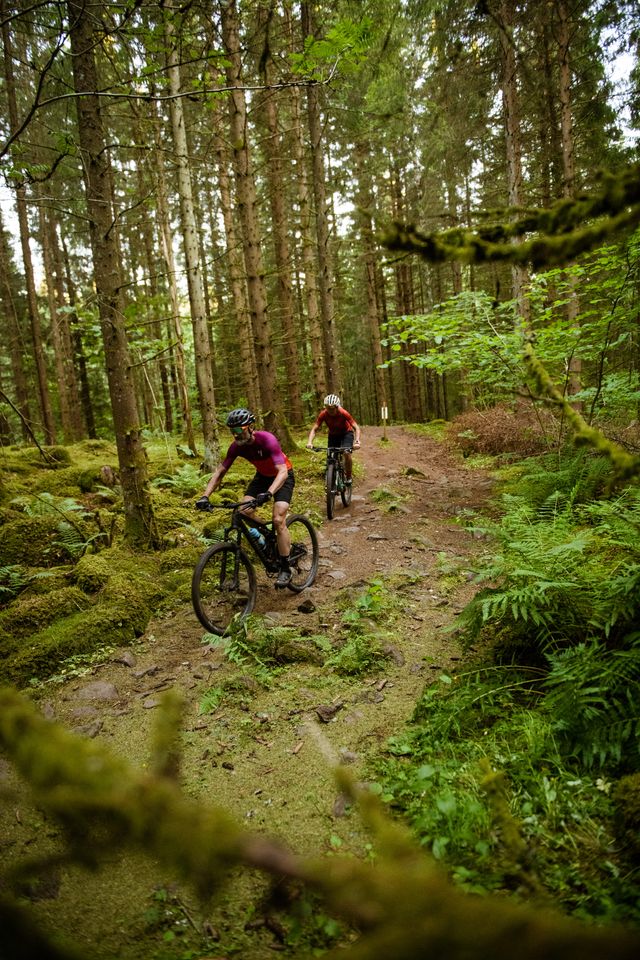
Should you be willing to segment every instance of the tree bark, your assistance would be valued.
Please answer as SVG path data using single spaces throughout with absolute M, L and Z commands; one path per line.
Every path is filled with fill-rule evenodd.
M 11 365 L 11 369 L 17 409 L 20 416 L 20 428 L 23 439 L 30 439 L 27 427 L 31 420 L 28 384 L 23 359 L 23 336 L 16 307 L 14 287 L 12 280 L 12 259 L 0 210 L 0 303 L 4 320 L 2 339 L 7 344 Z
M 195 454 L 197 450 L 192 419 L 191 407 L 189 399 L 184 352 L 183 335 L 178 292 L 176 278 L 176 267 L 173 248 L 170 220 L 168 194 L 161 138 L 161 117 L 157 114 L 154 129 L 156 169 L 156 214 L 160 244 L 166 270 L 167 286 L 171 310 L 169 325 L 173 346 L 171 353 L 175 371 L 177 392 L 179 399 L 183 430 L 189 449 Z
M 231 138 L 236 187 L 236 194 L 241 224 L 251 323 L 255 339 L 257 365 L 263 417 L 266 428 L 279 435 L 281 441 L 289 450 L 295 446 L 277 400 L 275 360 L 271 344 L 271 330 L 268 316 L 263 264 L 258 226 L 256 189 L 252 171 L 249 143 L 247 135 L 247 118 L 245 97 L 242 88 L 242 69 L 236 0 L 221 3 L 222 32 L 226 61 L 226 81 L 231 90 L 229 101 Z
M 124 504 L 127 537 L 135 544 L 157 546 L 159 539 L 151 504 L 145 454 L 140 431 L 130 358 L 124 323 L 120 258 L 116 237 L 112 203 L 111 172 L 99 100 L 94 91 L 99 89 L 94 53 L 97 41 L 94 33 L 95 5 L 90 8 L 86 0 L 67 0 L 70 25 L 70 34 L 80 145 L 83 166 L 96 291 L 98 301 Z
M 202 272 L 189 163 L 189 154 L 181 95 L 181 79 L 177 46 L 178 40 L 174 20 L 176 14 L 172 0 L 166 0 L 164 25 L 171 99 L 170 110 L 176 156 L 183 240 L 187 270 L 187 276 L 194 342 L 196 370 L 204 443 L 204 462 L 212 470 L 220 458 L 219 438 L 217 429 L 211 340 L 208 329 Z
M 325 360 L 325 372 L 328 389 L 340 393 L 342 388 L 342 375 L 338 349 L 333 292 L 333 274 L 326 192 L 324 160 L 322 150 L 322 130 L 318 87 L 312 84 L 307 87 L 307 114 L 310 144 L 312 175 L 312 186 L 315 208 L 318 280 Z M 312 5 L 305 0 L 300 4 L 303 40 L 314 32 Z
M 38 309 L 31 250 L 29 242 L 30 234 L 27 212 L 27 201 L 26 190 L 23 184 L 17 183 L 15 190 L 19 230 L 27 296 L 27 304 L 31 330 L 32 344 L 36 370 L 40 411 L 45 442 L 51 444 L 56 443 L 55 426 L 49 391 L 40 315 Z M 0 16 L 2 20 L 2 33 L 4 49 L 4 71 L 11 133 L 15 132 L 19 127 L 13 66 L 12 42 L 5 0 L 0 0 Z

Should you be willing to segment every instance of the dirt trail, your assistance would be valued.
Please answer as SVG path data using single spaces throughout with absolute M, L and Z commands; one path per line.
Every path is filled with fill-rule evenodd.
M 146 766 L 153 715 L 163 690 L 178 686 L 186 698 L 183 776 L 189 795 L 226 806 L 250 827 L 283 837 L 299 853 L 318 853 L 338 847 L 362 852 L 366 844 L 357 817 L 348 816 L 334 786 L 327 753 L 353 765 L 355 776 L 366 775 L 366 763 L 391 734 L 401 732 L 424 685 L 444 666 L 453 666 L 460 656 L 453 639 L 442 630 L 472 594 L 468 581 L 445 589 L 438 583 L 437 560 L 443 554 L 462 563 L 477 547 L 469 532 L 451 521 L 460 510 L 481 505 L 491 484 L 486 475 L 466 469 L 435 439 L 397 427 L 387 429 L 387 443 L 381 443 L 382 429 L 364 428 L 351 507 L 337 505 L 335 520 L 323 522 L 320 532 L 321 563 L 316 584 L 302 596 L 277 592 L 263 577 L 256 610 L 280 625 L 295 625 L 301 633 L 338 636 L 341 626 L 335 602 L 337 591 L 362 584 L 374 575 L 391 576 L 402 570 L 420 574 L 407 594 L 405 612 L 394 625 L 389 660 L 375 677 L 345 679 L 313 662 L 290 663 L 274 675 L 269 689 L 263 689 L 226 660 L 221 649 L 203 645 L 203 632 L 188 605 L 151 624 L 140 645 L 85 675 L 48 692 L 42 708 L 50 716 L 97 738 L 138 767 Z M 91 957 L 136 956 L 133 945 L 152 886 L 162 876 L 153 865 L 134 874 L 130 862 L 113 863 L 108 897 L 96 878 L 66 876 L 52 899 L 36 905 L 56 925 L 65 914 L 83 918 L 76 930 Z M 238 919 L 248 907 L 241 880 L 213 921 L 223 944 L 242 936 L 241 955 L 249 960 L 273 956 L 273 935 L 264 929 L 238 933 Z M 406 497 L 395 511 L 387 514 L 370 496 L 382 487 Z M 208 690 L 226 685 L 232 687 L 213 714 L 199 709 Z M 32 840 L 27 819 L 16 827 L 18 844 L 26 848 Z M 303 600 L 311 598 L 316 609 L 306 614 L 297 609 Z

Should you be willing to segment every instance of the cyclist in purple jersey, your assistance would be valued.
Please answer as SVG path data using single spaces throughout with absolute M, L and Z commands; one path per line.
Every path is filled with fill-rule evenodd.
M 255 416 L 244 407 L 229 412 L 226 422 L 234 438 L 224 459 L 212 475 L 205 488 L 204 494 L 196 502 L 196 508 L 206 510 L 209 503 L 208 496 L 218 488 L 224 476 L 238 456 L 247 460 L 255 467 L 256 471 L 245 492 L 243 500 L 248 502 L 255 500 L 260 506 L 273 498 L 272 518 L 277 539 L 280 562 L 280 571 L 276 580 L 276 587 L 285 587 L 291 578 L 289 559 L 291 540 L 286 523 L 286 517 L 292 497 L 295 481 L 292 464 L 282 450 L 277 438 L 271 432 L 254 430 Z M 252 509 L 242 508 L 246 515 L 256 517 Z

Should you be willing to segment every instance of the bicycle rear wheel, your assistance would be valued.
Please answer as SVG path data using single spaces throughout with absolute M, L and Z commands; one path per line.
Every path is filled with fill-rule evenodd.
M 257 592 L 255 571 L 247 555 L 238 546 L 228 543 L 219 543 L 207 549 L 200 558 L 194 570 L 191 593 L 194 610 L 202 626 L 209 632 L 221 636 L 225 633 L 235 618 L 242 619 L 250 613 L 254 606 Z
M 294 514 L 288 517 L 286 522 L 291 538 L 291 549 L 289 561 L 292 576 L 287 586 L 292 591 L 298 593 L 312 584 L 315 579 L 318 567 L 319 551 L 317 536 L 314 526 L 307 518 L 301 515 Z
M 351 503 L 352 491 L 352 485 L 347 483 L 344 471 L 344 469 L 340 469 L 340 493 L 343 506 L 346 507 Z
M 334 463 L 328 463 L 326 470 L 325 478 L 326 494 L 326 510 L 328 519 L 331 520 L 334 514 L 334 508 L 336 492 L 336 468 Z

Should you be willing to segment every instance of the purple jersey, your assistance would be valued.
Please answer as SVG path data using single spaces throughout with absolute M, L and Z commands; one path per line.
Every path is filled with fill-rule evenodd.
M 264 476 L 275 477 L 279 465 L 286 464 L 288 470 L 292 469 L 292 464 L 283 452 L 277 439 L 274 435 L 266 431 L 254 431 L 251 444 L 239 444 L 234 441 L 229 447 L 222 465 L 226 472 L 237 457 L 241 457 L 253 464 L 259 474 Z

